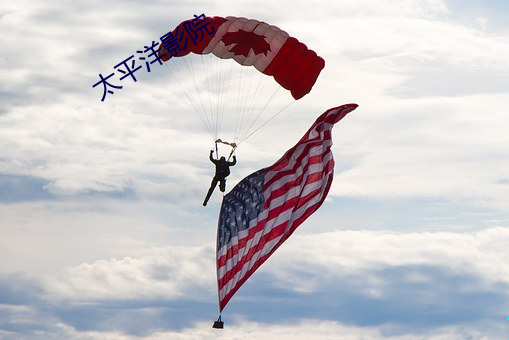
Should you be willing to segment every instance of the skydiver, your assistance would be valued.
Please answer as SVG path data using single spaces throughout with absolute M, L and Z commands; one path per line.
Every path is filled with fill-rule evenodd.
M 208 191 L 205 199 L 202 206 L 206 206 L 206 205 L 214 190 L 219 181 L 219 187 L 221 192 L 225 192 L 226 184 L 226 177 L 230 175 L 230 171 L 229 167 L 236 165 L 236 157 L 237 156 L 233 155 L 233 162 L 227 161 L 223 155 L 219 160 L 213 158 L 214 150 L 210 150 L 209 160 L 215 164 L 215 175 L 212 180 L 211 185 Z

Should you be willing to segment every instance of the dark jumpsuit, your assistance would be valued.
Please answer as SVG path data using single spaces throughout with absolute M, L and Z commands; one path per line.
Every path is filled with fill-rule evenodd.
M 202 206 L 206 206 L 206 205 L 214 190 L 219 181 L 219 187 L 221 192 L 225 192 L 226 182 L 226 177 L 230 175 L 230 171 L 229 167 L 236 165 L 236 158 L 237 157 L 233 156 L 233 162 L 228 162 L 223 156 L 218 160 L 213 158 L 213 151 L 211 150 L 209 157 L 210 161 L 214 163 L 216 168 L 215 171 L 215 175 L 212 180 L 211 185 L 208 191 L 205 199 Z

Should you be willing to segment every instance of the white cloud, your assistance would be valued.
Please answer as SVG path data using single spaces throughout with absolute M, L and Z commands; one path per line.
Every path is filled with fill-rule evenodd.
M 405 108 L 384 109 L 384 116 L 368 118 L 370 107 L 366 108 L 366 117 L 359 117 L 364 113 L 360 107 L 358 112 L 352 113 L 351 119 L 336 127 L 335 131 L 337 171 L 332 193 L 344 195 L 384 197 L 382 196 L 420 196 L 427 197 L 440 196 L 455 199 L 469 199 L 481 206 L 485 205 L 503 210 L 509 199 L 504 181 L 507 176 L 503 169 L 509 167 L 504 129 L 499 123 L 505 120 L 504 114 L 498 109 L 504 100 L 504 95 L 493 95 L 488 98 L 472 97 L 470 102 L 460 98 L 452 99 L 416 100 Z M 359 128 L 371 137 L 366 139 L 360 133 Z M 353 163 L 348 169 L 342 170 L 349 163 Z M 348 141 L 348 145 L 341 145 L 341 141 Z M 396 121 L 400 121 L 402 125 L 393 125 Z M 488 101 L 494 106 L 486 105 Z M 360 115 L 356 122 L 356 114 Z
M 451 273 L 458 273 L 472 275 L 479 278 L 487 287 L 493 287 L 499 284 L 509 285 L 509 266 L 505 260 L 509 254 L 509 250 L 502 245 L 509 243 L 509 228 L 499 227 L 468 233 L 438 232 L 426 232 L 398 233 L 387 231 L 360 231 L 348 230 L 314 234 L 296 235 L 283 246 L 264 269 L 279 279 L 277 284 L 286 287 L 293 287 L 297 290 L 315 292 L 320 289 L 325 282 L 323 277 L 333 280 L 343 276 L 353 274 L 373 276 L 379 270 L 409 266 L 430 266 L 444 269 Z M 384 288 L 378 286 L 377 282 L 373 282 L 373 288 Z M 409 280 L 419 279 L 410 274 Z M 309 270 L 308 275 L 302 274 Z
M 84 263 L 78 266 L 65 269 L 61 274 L 46 278 L 46 284 L 50 299 L 60 299 L 77 302 L 114 300 L 167 299 L 184 298 L 192 300 L 199 300 L 213 296 L 215 278 L 214 263 L 213 259 L 214 253 L 212 246 L 193 247 L 178 247 L 156 248 L 152 249 L 141 258 L 125 257 L 121 259 L 100 260 L 90 264 Z
M 466 276 L 475 278 L 475 287 L 459 286 L 467 290 L 498 291 L 500 285 L 509 286 L 509 266 L 504 264 L 509 252 L 504 246 L 509 240 L 509 229 L 500 227 L 470 233 L 428 232 L 397 233 L 385 231 L 344 231 L 299 235 L 294 235 L 260 270 L 274 277 L 273 286 L 304 293 L 325 293 L 330 285 L 340 285 L 349 278 L 365 277 L 364 282 L 359 287 L 367 296 L 387 298 L 386 294 L 394 294 L 388 283 L 404 286 L 419 282 L 428 283 L 443 280 L 435 270 L 447 272 L 451 276 Z M 67 268 L 59 273 L 46 278 L 46 288 L 51 299 L 71 301 L 91 301 L 187 298 L 193 300 L 208 300 L 215 295 L 215 272 L 213 245 L 195 247 L 168 247 L 146 248 L 142 257 L 102 260 Z M 398 269 L 401 276 L 393 276 L 387 270 Z M 436 268 L 431 271 L 418 268 Z
M 29 320 L 30 329 L 42 329 L 47 339 L 65 334 L 66 338 L 139 338 L 156 339 L 168 337 L 179 339 L 216 337 L 220 336 L 265 338 L 271 333 L 276 339 L 307 338 L 311 331 L 318 339 L 341 333 L 352 338 L 422 339 L 441 339 L 501 335 L 503 320 L 497 320 L 507 305 L 504 301 L 507 294 L 504 288 L 509 285 L 509 267 L 505 265 L 509 235 L 508 228 L 494 228 L 470 233 L 437 232 L 433 233 L 397 233 L 386 231 L 339 231 L 313 234 L 293 235 L 237 294 L 225 311 L 226 329 L 221 333 L 210 329 L 211 324 L 202 322 L 203 312 L 207 314 L 216 297 L 213 246 L 146 247 L 141 256 L 96 261 L 37 276 L 42 294 L 33 299 L 33 287 L 9 280 L 9 288 L 25 301 L 32 301 L 32 305 L 15 304 L 3 306 L 0 310 L 11 316 L 3 323 L 11 325 L 19 320 Z M 267 303 L 276 303 L 269 323 L 246 321 L 250 318 L 265 320 L 259 313 L 266 314 Z M 367 306 L 362 313 L 367 320 L 350 317 L 360 312 L 356 303 Z M 195 316 L 189 308 L 200 303 L 207 307 Z M 184 315 L 185 323 L 175 326 L 171 316 Z M 145 325 L 135 331 L 127 320 L 133 319 Z M 428 315 L 431 323 L 434 327 L 426 326 L 418 315 Z M 67 310 L 76 310 L 81 317 L 77 320 L 74 314 L 64 319 Z M 302 316 L 292 316 L 295 308 L 304 308 Z M 467 320 L 477 320 L 467 325 L 457 320 Z M 95 318 L 101 318 L 101 323 L 93 326 Z M 165 314 L 167 309 L 174 310 L 173 314 Z M 464 313 L 473 308 L 475 314 Z M 315 321 L 313 315 L 323 315 Z M 384 312 L 383 306 L 392 306 Z
M 211 322 L 201 322 L 180 331 L 161 331 L 142 336 L 135 336 L 116 331 L 81 331 L 63 323 L 56 323 L 51 331 L 39 332 L 39 336 L 43 336 L 47 339 L 56 339 L 65 337 L 66 339 L 117 340 L 149 339 L 153 340 L 164 339 L 186 340 L 211 339 L 266 339 L 285 340 L 294 339 L 298 340 L 317 339 L 329 339 L 339 337 L 346 340 L 369 339 L 412 340 L 425 339 L 433 340 L 462 339 L 468 338 L 486 340 L 503 334 L 501 327 L 485 327 L 482 333 L 473 327 L 445 327 L 421 333 L 391 334 L 391 326 L 375 327 L 356 327 L 332 321 L 314 320 L 305 320 L 300 322 L 291 324 L 267 324 L 243 321 L 234 325 L 226 324 L 224 330 L 217 330 L 211 329 Z M 5 332 L 5 336 L 14 335 L 9 332 Z
M 10 273 L 19 272 L 34 275 L 57 272 L 66 267 L 73 267 L 83 263 L 93 263 L 100 260 L 116 258 L 121 259 L 125 257 L 139 258 L 147 254 L 148 249 L 174 245 L 179 246 L 199 246 L 214 239 L 215 235 L 215 224 L 210 222 L 217 219 L 213 212 L 197 211 L 164 203 L 157 204 L 140 201 L 131 202 L 91 196 L 80 201 L 75 200 L 46 202 L 25 202 L 0 205 L 0 229 L 2 237 L 0 237 L 0 272 Z
M 165 339 L 169 338 L 182 340 L 189 339 L 222 339 L 226 337 L 234 339 L 265 339 L 269 338 L 278 340 L 297 339 L 295 340 L 340 338 L 346 340 L 369 339 L 415 340 L 420 339 L 440 340 L 473 338 L 482 340 L 486 340 L 490 338 L 490 334 L 482 333 L 475 329 L 470 327 L 446 327 L 429 331 L 425 333 L 390 334 L 390 325 L 379 327 L 357 327 L 339 323 L 333 321 L 313 320 L 305 320 L 294 324 L 282 324 L 278 325 L 248 322 L 243 322 L 230 328 L 227 323 L 225 329 L 220 331 L 207 329 L 211 325 L 204 323 L 200 323 L 194 328 L 185 330 L 181 332 L 168 332 L 150 335 L 148 339 Z M 491 331 L 496 334 L 501 334 L 501 329 Z

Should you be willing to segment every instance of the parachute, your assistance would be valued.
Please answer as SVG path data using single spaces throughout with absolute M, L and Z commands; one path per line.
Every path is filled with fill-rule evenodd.
M 162 44 L 159 54 L 181 90 L 176 100 L 186 97 L 213 139 L 237 146 L 294 102 L 310 92 L 325 64 L 324 60 L 298 40 L 279 28 L 261 21 L 239 17 L 198 17 L 184 21 L 173 30 L 161 38 Z

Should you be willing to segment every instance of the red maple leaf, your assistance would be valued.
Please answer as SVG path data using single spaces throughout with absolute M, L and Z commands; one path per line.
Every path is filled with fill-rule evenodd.
M 228 50 L 238 55 L 242 55 L 247 57 L 251 49 L 256 55 L 262 53 L 266 56 L 268 51 L 270 51 L 270 44 L 265 40 L 264 36 L 259 35 L 253 32 L 249 32 L 241 30 L 236 32 L 229 32 L 224 35 L 222 39 L 226 47 L 233 44 L 235 45 Z

